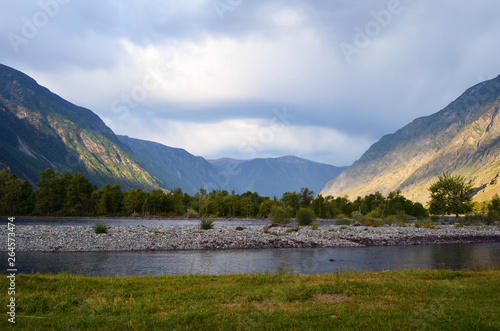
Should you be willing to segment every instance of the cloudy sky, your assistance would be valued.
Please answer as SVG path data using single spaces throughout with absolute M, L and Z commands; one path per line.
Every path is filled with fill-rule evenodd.
M 382 136 L 393 132 L 418 117 L 429 115 L 443 108 L 470 86 L 500 74 L 500 1 L 496 0 L 388 0 L 153 0 L 149 1 L 73 0 L 3 1 L 0 16 L 0 62 L 24 72 L 67 100 L 93 110 L 117 133 L 183 148 L 194 154 L 208 158 L 231 157 L 242 159 L 294 155 L 333 165 L 349 165 Z

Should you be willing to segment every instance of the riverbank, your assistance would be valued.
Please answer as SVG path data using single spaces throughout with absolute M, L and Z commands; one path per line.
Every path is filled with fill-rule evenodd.
M 133 330 L 157 329 L 194 330 L 245 330 L 252 329 L 281 330 L 350 330 L 354 329 L 437 330 L 496 330 L 500 328 L 500 272 L 496 270 L 479 270 L 474 271 L 426 270 L 311 275 L 271 274 L 242 274 L 219 276 L 200 275 L 145 277 L 92 277 L 66 275 L 20 274 L 16 276 L 16 328 L 29 330 L 36 329 L 64 330 L 68 329 Z M 8 329 L 7 315 L 0 320 L 0 329 Z M 8 288 L 9 279 L 2 277 L 0 283 L 1 288 Z M 0 295 L 3 303 L 8 301 L 7 290 Z
M 96 234 L 91 226 L 79 226 L 19 225 L 16 228 L 16 251 L 62 252 L 95 251 L 143 251 L 166 250 L 227 249 L 301 248 L 380 246 L 458 243 L 487 242 L 500 242 L 500 226 L 473 226 L 439 225 L 427 228 L 420 228 L 413 225 L 372 227 L 358 226 L 323 225 L 316 229 L 309 227 L 273 227 L 268 229 L 261 226 L 247 226 L 238 231 L 235 227 L 226 226 L 202 231 L 196 226 L 112 226 L 105 234 Z M 7 237 L 7 228 L 1 228 L 0 236 Z M 6 241 L 0 245 L 0 250 L 7 251 Z

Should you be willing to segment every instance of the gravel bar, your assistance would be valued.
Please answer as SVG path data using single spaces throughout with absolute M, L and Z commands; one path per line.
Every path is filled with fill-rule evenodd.
M 262 226 L 248 226 L 239 231 L 229 226 L 220 227 L 209 230 L 202 230 L 193 226 L 155 226 L 151 227 L 139 226 L 113 226 L 104 234 L 95 234 L 92 226 L 17 225 L 15 229 L 16 251 L 39 251 L 46 252 L 79 251 L 130 251 L 228 249 L 289 248 L 381 246 L 485 242 L 500 242 L 500 225 L 470 226 L 440 225 L 435 228 L 417 228 L 411 225 L 402 227 L 394 226 L 371 227 L 357 226 L 324 225 L 315 230 L 308 227 L 271 227 L 266 234 Z M 0 236 L 7 238 L 7 226 L 0 228 Z M 0 246 L 0 251 L 7 251 L 7 240 L 3 240 Z

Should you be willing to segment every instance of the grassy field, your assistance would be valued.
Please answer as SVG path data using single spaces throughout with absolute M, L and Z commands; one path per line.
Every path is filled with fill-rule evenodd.
M 441 270 L 416 270 L 366 273 L 349 273 L 314 275 L 269 274 L 209 276 L 199 275 L 147 277 L 142 276 L 122 277 L 91 277 L 67 275 L 16 275 L 16 329 L 97 329 L 144 330 L 148 329 L 175 330 L 266 330 L 414 330 L 418 329 L 437 330 L 500 330 L 500 270 L 463 271 Z M 0 323 L 0 329 L 5 330 L 14 326 L 7 321 L 8 279 L 1 276 L 3 317 Z

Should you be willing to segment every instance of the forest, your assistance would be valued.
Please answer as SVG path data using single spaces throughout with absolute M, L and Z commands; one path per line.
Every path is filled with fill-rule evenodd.
M 401 214 L 417 217 L 425 217 L 428 213 L 421 203 L 414 203 L 397 192 L 392 192 L 385 197 L 379 192 L 363 197 L 358 197 L 352 202 L 348 197 L 316 196 L 314 192 L 304 187 L 298 192 L 286 192 L 280 197 L 265 197 L 250 191 L 240 194 L 223 190 L 215 190 L 208 192 L 203 189 L 191 196 L 180 189 L 168 191 L 158 189 L 148 192 L 137 188 L 125 191 L 117 184 L 107 184 L 100 188 L 93 185 L 86 177 L 79 173 L 73 174 L 69 172 L 63 174 L 50 168 L 42 171 L 36 190 L 30 184 L 5 171 L 0 171 L 0 212 L 5 215 L 66 216 L 148 216 L 199 217 L 205 215 L 223 217 L 267 218 L 273 209 L 283 208 L 292 216 L 301 208 L 311 209 L 317 217 L 328 219 L 350 216 L 354 213 L 365 215 L 370 214 L 385 216 Z

